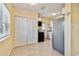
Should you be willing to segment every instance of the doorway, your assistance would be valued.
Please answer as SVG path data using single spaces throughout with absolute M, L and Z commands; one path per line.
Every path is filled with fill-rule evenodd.
M 64 17 L 56 19 L 53 20 L 53 48 L 58 51 L 64 55 Z

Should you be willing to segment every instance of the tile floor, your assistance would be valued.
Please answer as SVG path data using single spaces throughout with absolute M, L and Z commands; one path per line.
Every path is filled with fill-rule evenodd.
M 53 49 L 52 46 L 52 41 L 50 40 L 45 40 L 45 41 L 37 44 L 33 44 L 20 46 L 14 48 L 11 53 L 10 56 L 61 56 L 63 55 Z

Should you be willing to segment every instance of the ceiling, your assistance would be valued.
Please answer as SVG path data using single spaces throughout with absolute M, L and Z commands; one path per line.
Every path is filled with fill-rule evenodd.
M 13 6 L 23 9 L 26 9 L 27 11 L 27 9 L 32 11 L 37 12 L 44 16 L 48 16 L 52 14 L 52 13 L 61 12 L 63 7 L 64 7 L 64 4 L 62 3 L 36 3 L 35 5 L 31 5 L 31 3 L 13 3 Z

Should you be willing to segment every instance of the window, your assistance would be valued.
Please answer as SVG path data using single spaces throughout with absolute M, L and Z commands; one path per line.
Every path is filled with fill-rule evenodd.
M 2 41 L 2 39 L 10 34 L 10 15 L 8 10 L 5 4 L 0 3 L 0 41 Z

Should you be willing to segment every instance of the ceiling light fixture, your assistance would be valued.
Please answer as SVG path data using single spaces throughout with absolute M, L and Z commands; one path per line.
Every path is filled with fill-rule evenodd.
M 39 17 L 39 21 L 42 21 L 41 17 L 40 19 Z
M 54 16 L 58 15 L 56 13 L 52 13 L 53 17 Z
M 36 5 L 36 3 L 31 3 L 32 6 Z

